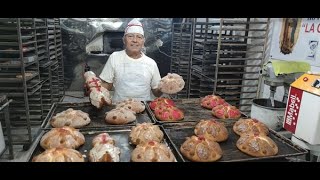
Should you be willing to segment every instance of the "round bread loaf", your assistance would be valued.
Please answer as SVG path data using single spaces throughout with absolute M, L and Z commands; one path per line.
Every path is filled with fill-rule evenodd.
M 144 111 L 145 109 L 145 105 L 140 101 L 138 101 L 134 99 L 130 98 L 130 99 L 125 100 L 116 105 L 117 109 L 118 107 L 122 107 L 130 109 L 136 113 L 140 113 Z
M 92 142 L 92 146 L 95 146 L 99 144 L 110 144 L 115 145 L 115 142 L 113 138 L 107 133 L 101 133 L 99 134 L 93 138 Z
M 184 115 L 183 111 L 174 106 L 168 105 L 160 105 L 155 108 L 154 112 L 157 119 L 163 121 L 177 121 L 182 120 L 184 119 Z
M 156 142 L 157 141 L 149 141 L 149 142 L 137 145 L 135 149 L 132 151 L 131 156 L 131 161 L 136 162 L 175 162 L 175 158 L 172 152 L 171 151 L 165 144 Z
M 75 110 L 71 108 L 56 114 L 50 121 L 51 126 L 55 127 L 55 128 L 59 127 L 68 126 L 76 128 L 80 128 L 85 126 L 89 124 L 91 121 L 91 120 L 88 113 L 86 113 L 80 110 Z
M 225 105 L 218 105 L 212 109 L 212 115 L 213 115 L 218 118 L 221 119 L 237 119 L 241 117 L 241 113 L 240 112 L 235 106 Z
M 85 140 L 85 139 L 82 133 L 75 129 L 74 128 L 65 126 L 65 127 L 58 128 L 54 128 L 52 129 L 42 136 L 40 143 L 41 147 L 45 149 L 56 148 L 69 148 L 76 149 L 80 146 L 84 144 Z
M 200 121 L 196 126 L 194 130 L 194 132 L 197 136 L 201 135 L 205 135 L 205 137 L 210 136 L 211 136 L 212 139 L 217 142 L 221 142 L 227 140 L 228 138 L 228 131 L 224 125 L 224 124 L 219 122 L 215 120 L 200 120 Z
M 149 105 L 151 109 L 152 110 L 154 111 L 157 106 L 169 105 L 174 106 L 175 106 L 175 104 L 173 100 L 166 98 L 161 97 L 157 98 L 150 102 Z
M 233 131 L 237 134 L 241 136 L 242 134 L 249 133 L 260 134 L 268 135 L 269 131 L 268 127 L 263 123 L 255 119 L 249 119 L 251 118 L 246 119 L 240 118 L 233 126 Z
M 67 148 L 52 148 L 46 150 L 40 154 L 36 156 L 32 159 L 32 162 L 84 162 L 84 159 L 82 154 L 78 151 L 73 149 Z
M 169 94 L 174 94 L 180 91 L 184 88 L 185 84 L 185 83 L 182 77 L 179 75 L 175 73 L 169 73 L 161 79 L 158 86 L 159 90 L 164 93 Z
M 205 96 L 205 97 L 201 99 L 201 106 L 211 110 L 212 108 L 217 106 L 218 105 L 228 105 L 228 103 L 223 99 L 219 96 L 213 95 L 209 95 Z
M 219 144 L 209 137 L 201 136 L 198 137 L 193 135 L 194 136 L 188 137 L 187 137 L 186 141 L 181 145 L 180 150 L 183 156 L 187 158 L 188 160 L 196 162 L 213 162 L 218 160 L 222 157 L 223 153 L 221 148 Z
M 120 125 L 121 124 L 127 124 L 132 122 L 136 120 L 136 117 L 135 112 L 132 111 L 132 110 L 125 108 L 116 108 L 106 113 L 105 121 L 110 124 Z
M 92 162 L 119 162 L 120 160 L 120 149 L 111 144 L 97 144 L 90 150 L 89 155 L 89 161 Z
M 241 151 L 247 154 L 255 157 L 259 157 L 272 156 L 277 154 L 278 152 L 278 148 L 275 142 L 269 137 L 263 134 L 260 134 L 249 133 L 241 135 L 236 144 L 237 148 Z
M 152 141 L 161 142 L 163 139 L 164 134 L 163 133 L 160 129 L 158 125 L 154 125 L 151 123 L 143 123 L 141 124 L 137 124 L 136 126 L 132 127 L 129 137 L 130 137 L 130 141 L 134 144 L 137 145 L 141 143 L 145 143 L 149 141 Z

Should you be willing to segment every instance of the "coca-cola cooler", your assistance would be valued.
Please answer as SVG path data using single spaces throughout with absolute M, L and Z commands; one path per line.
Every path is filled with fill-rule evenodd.
M 283 126 L 285 129 L 293 133 L 292 136 L 292 141 L 301 146 L 309 150 L 310 150 L 311 154 L 318 156 L 320 155 L 320 75 L 308 74 L 306 73 L 301 76 L 295 81 L 291 85 L 289 91 Z

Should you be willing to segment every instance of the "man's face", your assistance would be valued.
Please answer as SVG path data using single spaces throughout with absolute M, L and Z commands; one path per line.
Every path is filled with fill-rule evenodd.
M 128 33 L 130 34 L 126 34 L 124 38 L 124 42 L 126 50 L 132 53 L 140 53 L 142 48 L 144 44 L 144 42 L 145 40 L 143 35 L 136 33 Z

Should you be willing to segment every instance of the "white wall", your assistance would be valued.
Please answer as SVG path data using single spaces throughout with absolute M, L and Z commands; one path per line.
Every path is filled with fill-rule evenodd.
M 272 41 L 272 36 L 274 25 L 275 19 L 273 18 L 271 18 L 269 29 L 269 37 L 267 45 L 265 60 L 266 63 L 270 58 L 271 45 Z M 270 94 L 270 86 L 263 84 L 263 81 L 261 81 L 260 92 L 259 98 L 269 98 Z M 285 87 L 281 86 L 276 89 L 275 98 L 275 100 L 282 101 L 283 99 L 284 92 L 284 88 Z M 320 67 L 316 66 L 311 66 L 311 71 L 318 72 L 320 72 Z

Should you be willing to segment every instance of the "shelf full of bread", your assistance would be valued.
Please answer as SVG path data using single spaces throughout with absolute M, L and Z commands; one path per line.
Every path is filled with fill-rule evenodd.
M 0 73 L 0 93 L 7 95 L 7 97 L 13 100 L 10 106 L 10 116 L 12 128 L 12 143 L 15 145 L 26 145 L 23 147 L 28 147 L 32 142 L 39 129 L 39 128 L 35 126 L 42 124 L 42 101 L 41 90 L 42 82 L 40 78 L 37 41 L 37 37 L 35 23 L 35 18 L 1 18 L 0 21 Z
M 245 113 L 250 112 L 252 99 L 255 98 L 258 91 L 259 77 L 259 73 L 264 56 L 266 39 L 268 34 L 268 27 L 269 21 L 265 18 L 258 19 L 250 18 L 205 18 L 204 22 L 197 17 L 194 22 L 193 44 L 190 73 L 191 74 L 190 81 L 188 85 L 188 98 L 199 98 L 213 93 L 222 97 Z
M 187 84 L 189 84 L 190 74 L 190 64 L 192 45 L 192 40 L 193 26 L 191 22 L 186 21 L 186 22 L 177 23 L 173 23 L 172 30 L 171 54 L 171 56 L 170 72 L 173 73 L 179 74 Z M 174 98 L 187 98 L 188 96 L 188 88 L 186 85 L 181 91 L 176 94 L 175 94 Z

